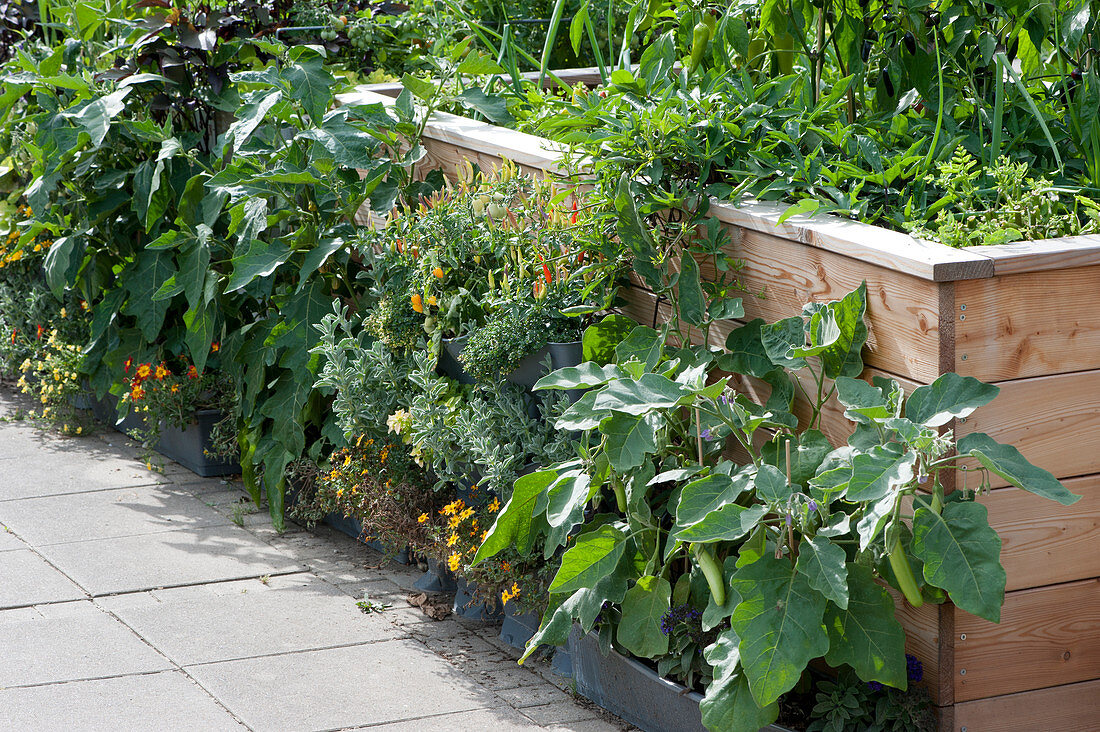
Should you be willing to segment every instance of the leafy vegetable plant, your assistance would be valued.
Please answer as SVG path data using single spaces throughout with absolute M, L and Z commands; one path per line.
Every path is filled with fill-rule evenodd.
M 586 631 L 598 626 L 603 640 L 704 687 L 703 720 L 713 730 L 755 730 L 776 719 L 778 697 L 793 688 L 811 660 L 822 657 L 832 666 L 850 666 L 861 679 L 904 689 L 907 685 L 904 635 L 885 585 L 893 585 L 913 607 L 950 598 L 960 609 L 997 622 L 1006 586 L 998 535 L 989 525 L 979 490 L 945 490 L 946 476 L 967 458 L 1019 488 L 1067 505 L 1078 499 L 1048 473 L 1027 463 L 1015 449 L 976 432 L 956 441 L 946 426 L 994 399 L 998 388 L 950 373 L 907 395 L 894 379 L 861 380 L 866 295 L 862 286 L 836 302 L 808 304 L 801 315 L 772 323 L 755 320 L 730 332 L 724 352 L 675 340 L 669 330 L 636 326 L 610 350 L 592 348 L 585 364 L 556 371 L 539 382 L 537 389 L 586 389 L 584 396 L 557 419 L 557 428 L 582 433 L 577 457 L 520 478 L 475 558 L 477 562 L 511 545 L 524 554 L 541 536 L 548 556 L 564 547 L 550 590 L 551 606 L 529 648 L 563 642 L 575 621 Z M 700 614 L 700 633 L 675 650 L 675 664 L 662 625 L 673 608 L 686 605 Z M 833 446 L 816 425 L 834 394 L 854 430 L 845 445 Z M 733 389 L 733 374 L 770 385 L 770 395 L 762 404 Z M 595 344 L 601 333 L 622 332 L 622 322 L 613 316 L 592 328 L 585 340 Z M 796 416 L 796 393 L 810 416 Z

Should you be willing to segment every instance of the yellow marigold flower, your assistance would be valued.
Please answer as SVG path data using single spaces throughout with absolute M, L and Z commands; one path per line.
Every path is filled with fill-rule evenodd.
M 487 507 L 490 512 L 497 512 L 500 507 L 499 499 L 495 498 Z
M 429 515 L 426 513 L 422 513 L 418 518 L 418 523 L 422 523 L 420 524 L 426 523 L 429 519 Z
M 352 459 L 351 455 L 350 453 L 346 455 L 343 465 L 345 466 L 345 467 L 349 465 Z
M 475 512 L 473 508 L 466 508 L 459 516 L 460 520 L 464 521 L 472 516 Z
M 170 375 L 171 373 L 167 367 L 163 364 L 160 364 L 156 367 L 155 376 L 156 379 L 160 380 Z
M 458 535 L 452 532 L 448 538 L 446 543 L 448 547 L 452 547 L 458 540 Z
M 143 364 L 138 367 L 137 372 L 138 377 L 142 379 L 148 378 L 151 372 L 151 368 L 149 364 Z
M 449 569 L 453 572 L 458 570 L 461 558 L 461 555 L 457 553 L 454 553 L 449 556 L 448 561 L 448 565 Z
M 501 563 L 501 570 L 505 572 L 507 572 L 511 570 L 511 566 L 509 562 L 505 561 Z
M 460 517 L 456 516 L 452 516 L 449 520 L 448 527 L 452 529 L 456 528 L 461 522 Z

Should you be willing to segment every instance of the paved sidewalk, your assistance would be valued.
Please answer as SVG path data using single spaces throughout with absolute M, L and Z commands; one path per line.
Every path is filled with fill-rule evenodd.
M 568 693 L 568 683 L 542 665 L 516 666 L 518 653 L 497 640 L 498 627 L 453 619 L 434 621 L 406 602 L 407 590 L 418 575 L 325 526 L 311 532 L 295 527 L 280 535 L 247 500 L 240 484 L 196 476 L 169 462 L 162 473 L 149 472 L 123 437 L 110 429 L 84 438 L 61 438 L 12 419 L 23 402 L 6 387 L 0 389 L 0 568 L 0 730 L 328 730 L 362 728 L 395 731 L 559 730 L 613 732 L 626 726 Z M 355 604 L 366 590 L 372 601 L 392 604 L 386 612 L 363 614 Z

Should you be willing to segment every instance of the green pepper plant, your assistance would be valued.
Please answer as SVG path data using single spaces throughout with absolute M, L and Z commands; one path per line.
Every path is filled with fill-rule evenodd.
M 976 432 L 957 440 L 945 426 L 993 400 L 998 388 L 951 372 L 907 395 L 892 378 L 862 380 L 866 293 L 862 286 L 838 301 L 808 304 L 800 315 L 769 324 L 757 319 L 731 331 L 724 350 L 691 344 L 672 328 L 628 327 L 621 316 L 611 316 L 586 332 L 586 363 L 545 376 L 535 389 L 588 390 L 555 422 L 560 430 L 579 433 L 577 456 L 520 478 L 474 559 L 476 563 L 510 546 L 524 555 L 539 538 L 559 566 L 549 587 L 551 605 L 527 650 L 565 640 L 575 622 L 586 632 L 598 627 L 603 643 L 656 663 L 660 670 L 704 689 L 703 722 L 714 730 L 756 730 L 777 719 L 779 697 L 794 687 L 813 658 L 851 668 L 861 679 L 904 689 L 907 683 L 904 638 L 887 585 L 895 587 L 913 607 L 950 598 L 960 609 L 996 622 L 1004 599 L 1005 573 L 999 561 L 1001 543 L 975 490 L 944 490 L 962 459 L 975 459 L 986 474 L 995 474 L 1010 484 L 1067 506 L 1078 499 L 1047 472 L 1028 463 L 1016 449 Z M 835 395 L 854 430 L 846 445 L 833 446 L 818 427 L 826 402 Z M 732 374 L 770 384 L 770 396 L 761 403 L 733 389 Z M 811 419 L 800 421 L 793 410 L 797 393 L 810 408 Z

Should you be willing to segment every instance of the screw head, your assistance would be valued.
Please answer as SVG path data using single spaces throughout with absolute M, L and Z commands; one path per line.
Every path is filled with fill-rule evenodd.
M 967 309 L 967 305 L 965 304 L 961 304 L 960 306 L 960 310 L 963 311 L 964 311 Z
M 960 640 L 966 640 L 967 636 L 964 632 L 963 634 L 960 635 Z
M 960 321 L 964 321 L 966 316 L 964 315 L 960 315 Z
M 961 669 L 960 671 L 960 675 L 963 676 L 967 675 L 966 674 L 966 669 Z
M 967 354 L 963 354 L 961 357 L 961 360 L 966 361 L 968 357 L 968 355 Z

